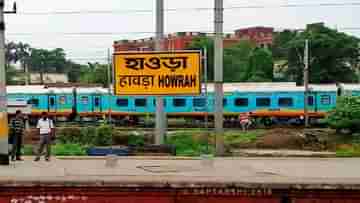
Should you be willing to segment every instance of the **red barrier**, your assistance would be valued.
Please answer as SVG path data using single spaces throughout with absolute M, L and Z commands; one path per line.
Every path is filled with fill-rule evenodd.
M 195 189 L 155 188 L 157 189 L 147 188 L 127 188 L 77 187 L 73 188 L 69 187 L 57 187 L 41 188 L 35 187 L 21 188 L 18 187 L 14 188 L 2 188 L 0 191 L 0 203 L 356 203 L 360 202 L 360 191 L 341 191 L 313 190 L 272 190 L 270 189 L 266 190 L 233 188 L 223 189 L 216 188 Z

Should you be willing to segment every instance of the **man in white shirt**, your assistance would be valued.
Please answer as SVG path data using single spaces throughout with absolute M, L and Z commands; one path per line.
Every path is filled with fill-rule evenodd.
M 40 141 L 37 155 L 34 161 L 39 161 L 42 153 L 43 153 L 44 147 L 46 147 L 46 151 L 45 158 L 46 161 L 50 161 L 51 145 L 52 138 L 52 134 L 54 131 L 54 126 L 53 121 L 49 118 L 48 117 L 46 112 L 43 112 L 42 114 L 42 118 L 39 119 L 37 125 L 38 130 L 39 128 L 40 140 Z

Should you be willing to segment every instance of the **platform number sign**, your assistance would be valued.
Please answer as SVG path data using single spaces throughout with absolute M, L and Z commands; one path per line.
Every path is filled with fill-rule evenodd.
M 199 51 L 180 51 L 176 52 L 119 52 L 114 54 L 115 93 L 117 95 L 199 95 L 201 90 L 201 82 L 200 78 L 201 72 L 201 55 Z

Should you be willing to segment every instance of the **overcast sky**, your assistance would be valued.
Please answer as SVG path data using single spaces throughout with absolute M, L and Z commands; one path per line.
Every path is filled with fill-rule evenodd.
M 38 0 L 17 0 L 19 14 L 6 16 L 7 33 L 6 37 L 7 41 L 20 41 L 28 43 L 34 47 L 41 48 L 64 48 L 68 57 L 78 62 L 97 61 L 101 62 L 102 58 L 106 57 L 106 49 L 111 48 L 114 40 L 143 38 L 151 36 L 150 32 L 154 32 L 154 12 L 121 12 L 94 14 L 58 14 L 53 16 L 53 12 L 72 11 L 106 11 L 153 10 L 155 6 L 155 0 Z M 304 28 L 306 24 L 316 22 L 324 22 L 332 28 L 360 28 L 360 5 L 347 6 L 321 7 L 317 6 L 305 7 L 281 8 L 277 5 L 294 4 L 345 3 L 360 2 L 355 0 L 254 0 L 224 0 L 224 7 L 245 6 L 264 6 L 268 8 L 254 8 L 232 9 L 225 10 L 224 19 L 224 30 L 228 32 L 236 29 L 253 26 L 272 26 L 276 28 Z M 165 31 L 168 33 L 182 31 L 213 31 L 213 10 L 191 11 L 178 10 L 166 13 Z M 194 8 L 203 7 L 212 8 L 214 0 L 165 0 L 165 8 Z M 343 31 L 360 37 L 360 29 L 354 30 L 348 29 Z M 14 0 L 6 0 L 6 7 L 9 11 Z M 88 33 L 114 33 L 116 35 L 92 35 Z M 67 35 L 63 33 L 87 33 L 82 35 Z M 35 15 L 44 12 L 52 15 Z

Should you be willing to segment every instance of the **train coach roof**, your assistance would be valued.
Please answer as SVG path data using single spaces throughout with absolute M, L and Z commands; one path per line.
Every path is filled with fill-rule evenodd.
M 305 88 L 302 86 L 298 86 L 297 87 L 295 83 L 224 83 L 223 88 L 225 93 L 226 92 L 304 92 Z M 334 85 L 324 85 L 310 84 L 309 87 L 310 91 L 325 92 L 335 92 L 337 91 L 337 87 L 334 83 Z M 210 92 L 214 92 L 214 84 L 210 83 L 209 85 L 208 83 L 208 91 Z
M 54 94 L 72 94 L 73 92 L 73 88 L 48 88 L 48 92 Z
M 41 85 L 30 85 L 26 86 L 7 86 L 7 93 L 14 94 L 70 94 L 73 92 L 73 88 L 46 88 L 45 86 Z
M 360 84 L 341 84 L 341 88 L 346 91 L 360 91 Z
M 92 88 L 77 88 L 76 91 L 77 93 L 84 94 L 106 94 L 108 93 L 108 89 L 103 88 L 99 87 L 96 87 Z
M 310 91 L 319 92 L 336 92 L 338 88 L 337 88 L 336 84 L 311 84 L 309 85 Z
M 7 93 L 12 94 L 46 94 L 50 91 L 47 89 L 42 85 L 32 85 L 30 86 L 7 86 Z
M 224 92 L 275 92 L 273 91 L 282 92 L 299 92 L 304 91 L 304 87 L 297 87 L 295 83 L 225 83 L 224 82 L 223 87 Z M 213 83 L 209 83 L 207 88 L 209 92 L 214 92 L 214 85 Z M 203 84 L 204 88 L 205 84 Z

